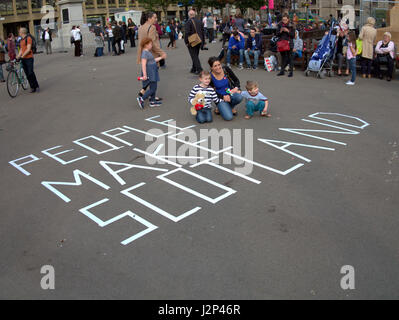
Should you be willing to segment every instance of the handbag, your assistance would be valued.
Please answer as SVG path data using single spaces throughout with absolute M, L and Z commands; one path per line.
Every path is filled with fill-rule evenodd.
M 188 41 L 191 47 L 194 47 L 202 43 L 202 41 L 199 35 L 198 35 L 195 23 L 192 19 L 191 22 L 193 23 L 195 31 L 196 32 L 188 37 Z
M 290 45 L 288 40 L 279 40 L 277 43 L 277 48 L 278 52 L 282 52 L 289 51 L 290 49 Z

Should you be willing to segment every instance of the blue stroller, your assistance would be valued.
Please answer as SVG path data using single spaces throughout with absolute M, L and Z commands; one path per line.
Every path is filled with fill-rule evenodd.
M 305 72 L 305 76 L 309 76 L 310 72 L 316 72 L 318 78 L 324 78 L 326 74 L 330 77 L 333 76 L 333 61 L 335 53 L 337 36 L 335 32 L 333 33 L 335 24 L 333 23 L 328 34 L 325 35 L 320 42 L 317 48 L 313 54 L 308 64 L 308 66 Z

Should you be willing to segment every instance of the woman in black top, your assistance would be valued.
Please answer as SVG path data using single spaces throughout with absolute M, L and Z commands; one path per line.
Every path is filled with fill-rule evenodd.
M 277 27 L 277 36 L 279 36 L 280 40 L 285 40 L 289 42 L 289 50 L 285 51 L 280 51 L 282 58 L 282 67 L 280 73 L 276 74 L 279 76 L 284 75 L 286 66 L 289 65 L 289 72 L 288 76 L 291 77 L 293 76 L 293 64 L 292 51 L 294 46 L 293 44 L 293 40 L 295 37 L 295 31 L 293 27 L 290 23 L 290 20 L 288 14 L 284 14 L 281 21 Z
M 131 18 L 129 18 L 128 21 L 128 35 L 130 40 L 131 46 L 131 47 L 135 47 L 136 46 L 135 41 L 135 25 Z

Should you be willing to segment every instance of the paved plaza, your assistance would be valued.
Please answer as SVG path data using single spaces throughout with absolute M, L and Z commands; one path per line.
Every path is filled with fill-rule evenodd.
M 260 85 L 260 91 L 270 99 L 271 118 L 254 117 L 245 121 L 244 102 L 238 108 L 238 116 L 228 123 L 216 115 L 212 124 L 198 125 L 190 114 L 186 96 L 198 79 L 189 72 L 191 61 L 186 48 L 179 39 L 177 50 L 168 50 L 167 68 L 161 70 L 158 95 L 164 99 L 162 107 L 139 109 L 136 99 L 141 83 L 137 81 L 136 48 L 128 50 L 124 56 L 93 58 L 93 49 L 85 50 L 85 56 L 75 59 L 72 52 L 36 55 L 35 70 L 41 89 L 40 93 L 21 92 L 14 100 L 9 97 L 4 83 L 0 85 L 0 253 L 0 299 L 303 299 L 399 299 L 399 197 L 399 87 L 397 79 L 390 81 L 358 78 L 355 87 L 346 86 L 343 77 L 321 79 L 306 76 L 297 68 L 293 78 L 277 77 L 275 72 L 240 70 L 233 68 L 244 89 L 247 80 L 256 80 Z M 154 162 L 166 148 L 188 148 L 184 132 L 191 132 L 191 148 L 199 152 L 185 154 L 200 159 L 207 143 L 201 142 L 201 129 L 222 129 L 232 140 L 208 147 L 207 157 L 223 158 L 232 154 L 231 164 L 186 164 L 171 156 L 162 164 Z M 55 290 L 43 290 L 41 269 L 48 264 L 55 269 Z M 342 288 L 343 266 L 353 266 L 355 288 L 346 290 Z M 209 70 L 207 58 L 219 54 L 221 46 L 219 41 L 200 53 L 203 68 Z M 250 175 L 242 173 L 249 167 Z

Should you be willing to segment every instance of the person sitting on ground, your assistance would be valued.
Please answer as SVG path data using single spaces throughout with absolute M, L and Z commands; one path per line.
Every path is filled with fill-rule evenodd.
M 210 86 L 211 80 L 211 74 L 207 71 L 204 70 L 200 72 L 199 78 L 200 84 L 195 85 L 192 89 L 188 97 L 188 101 L 192 107 L 193 101 L 196 97 L 197 93 L 204 93 L 205 97 L 204 105 L 198 108 L 195 108 L 197 113 L 196 115 L 196 119 L 198 123 L 213 122 L 212 115 L 212 102 L 219 105 L 220 100 L 216 93 L 215 89 Z
M 241 102 L 243 98 L 240 93 L 240 82 L 238 78 L 228 66 L 222 67 L 220 60 L 216 57 L 212 57 L 208 60 L 211 70 L 211 85 L 215 90 L 218 96 L 221 100 L 215 109 L 215 114 L 220 114 L 224 120 L 229 121 L 233 119 L 237 114 L 236 106 Z
M 233 32 L 233 33 L 229 40 L 228 48 L 227 53 L 227 66 L 231 68 L 231 55 L 238 55 L 239 57 L 239 69 L 243 69 L 244 56 L 245 40 L 244 36 L 242 36 L 237 30 Z
M 262 38 L 260 34 L 256 33 L 256 29 L 255 28 L 251 28 L 250 34 L 247 39 L 245 46 L 245 56 L 247 64 L 247 68 L 251 70 L 251 66 L 250 55 L 254 56 L 254 60 L 253 69 L 255 70 L 257 69 L 259 56 L 262 50 Z
M 246 87 L 247 91 L 242 91 L 241 94 L 246 100 L 246 114 L 244 118 L 247 119 L 251 119 L 254 113 L 255 112 L 259 111 L 261 116 L 267 117 L 271 117 L 271 113 L 267 113 L 268 107 L 268 98 L 263 95 L 263 94 L 259 92 L 259 87 L 257 81 L 247 81 Z
M 395 54 L 394 50 L 395 46 L 393 41 L 391 41 L 391 35 L 389 32 L 385 32 L 383 36 L 383 40 L 380 40 L 377 44 L 375 49 L 376 55 L 375 61 L 376 69 L 377 76 L 381 79 L 383 79 L 383 76 L 381 72 L 380 67 L 383 63 L 387 65 L 386 81 L 391 81 L 394 67 L 394 60 Z

